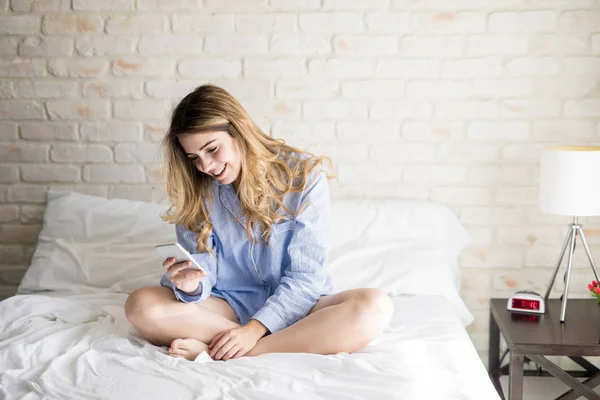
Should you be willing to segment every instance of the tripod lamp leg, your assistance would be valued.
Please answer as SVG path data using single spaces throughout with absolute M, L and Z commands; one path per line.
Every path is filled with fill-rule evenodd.
M 568 294 L 568 290 L 570 281 L 572 265 L 574 255 L 576 236 L 578 235 L 576 234 L 577 230 L 576 229 L 572 229 L 570 249 L 568 261 L 566 281 L 565 284 L 563 297 L 561 307 L 560 322 L 564 323 L 566 313 L 566 309 Z

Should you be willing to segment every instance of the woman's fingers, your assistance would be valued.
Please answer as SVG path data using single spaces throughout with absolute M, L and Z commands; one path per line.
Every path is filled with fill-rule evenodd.
M 210 351 L 213 347 L 220 339 L 220 338 L 227 332 L 225 331 L 216 335 L 212 340 L 208 347 Z
M 179 263 L 175 263 L 176 259 L 174 258 L 167 258 L 163 263 L 163 267 L 167 269 L 167 275 L 169 279 L 173 280 L 181 271 L 188 269 L 180 278 L 183 278 L 183 280 L 197 279 L 205 276 L 208 274 L 203 270 L 198 270 L 194 268 L 190 268 L 192 265 L 191 261 L 184 261 Z
M 225 353 L 222 358 L 222 360 L 228 360 L 235 356 L 234 355 L 240 351 L 240 345 L 236 344 L 237 345 L 232 346 L 230 350 Z
M 239 358 L 245 355 L 249 351 L 240 348 L 240 349 L 230 358 L 235 359 Z
M 185 272 L 183 275 L 184 279 L 187 280 L 192 279 L 196 279 L 204 276 L 206 274 L 202 274 L 200 271 L 194 270 L 190 270 L 192 271 Z
M 199 275 L 199 276 L 203 277 L 207 275 L 207 273 L 203 270 L 196 270 L 196 271 Z
M 214 359 L 214 357 L 219 350 L 230 340 L 230 336 L 226 334 L 230 331 L 226 331 L 221 337 L 212 347 L 211 352 L 209 353 L 212 358 Z
M 174 264 L 168 268 L 168 274 L 170 278 L 173 277 L 179 273 L 180 271 L 190 267 L 191 263 L 192 262 L 186 261 Z
M 236 346 L 236 343 L 232 343 L 234 342 L 230 340 L 224 344 L 217 352 L 213 358 L 214 359 L 219 360 L 217 359 L 222 359 L 224 355 L 228 352 L 235 346 Z
M 175 258 L 168 258 L 162 263 L 163 267 L 169 271 L 173 271 L 177 272 L 182 269 L 188 268 L 192 265 L 190 261 L 184 261 L 177 263 Z

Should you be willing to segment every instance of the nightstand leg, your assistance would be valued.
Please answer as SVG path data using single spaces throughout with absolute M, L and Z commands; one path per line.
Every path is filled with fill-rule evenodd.
M 509 372 L 509 400 L 522 400 L 523 384 L 523 373 L 524 355 L 514 354 L 514 351 L 511 351 L 510 359 Z
M 500 396 L 504 399 L 502 389 L 499 381 L 500 373 L 500 360 L 499 355 L 500 347 L 499 349 L 500 341 L 500 330 L 490 309 L 489 332 L 489 341 L 488 364 L 488 369 L 490 376 L 492 382 Z

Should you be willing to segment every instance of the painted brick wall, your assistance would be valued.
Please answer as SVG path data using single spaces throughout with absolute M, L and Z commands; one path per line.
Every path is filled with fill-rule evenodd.
M 12 295 L 29 262 L 42 222 L 45 194 L 49 187 L 69 188 L 104 196 L 160 201 L 164 195 L 156 180 L 156 146 L 166 129 L 169 113 L 176 102 L 194 87 L 205 82 L 218 83 L 236 95 L 265 130 L 297 146 L 331 156 L 337 164 L 338 179 L 331 186 L 335 198 L 405 198 L 434 200 L 451 206 L 474 239 L 462 256 L 463 296 L 477 319 L 468 331 L 484 359 L 487 348 L 488 304 L 490 296 L 508 295 L 518 288 L 532 288 L 544 292 L 570 219 L 543 214 L 537 209 L 539 149 L 547 144 L 598 144 L 600 137 L 600 0 L 589 0 L 189 0 L 0 0 L 0 299 Z M 593 276 L 580 250 L 571 292 L 583 296 L 585 283 Z M 600 257 L 600 219 L 583 218 L 594 253 Z

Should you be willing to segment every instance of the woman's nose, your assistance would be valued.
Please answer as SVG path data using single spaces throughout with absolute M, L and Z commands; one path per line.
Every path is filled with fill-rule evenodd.
M 208 173 L 212 167 L 213 163 L 213 160 L 211 159 L 203 160 L 199 158 L 200 168 L 203 173 Z

